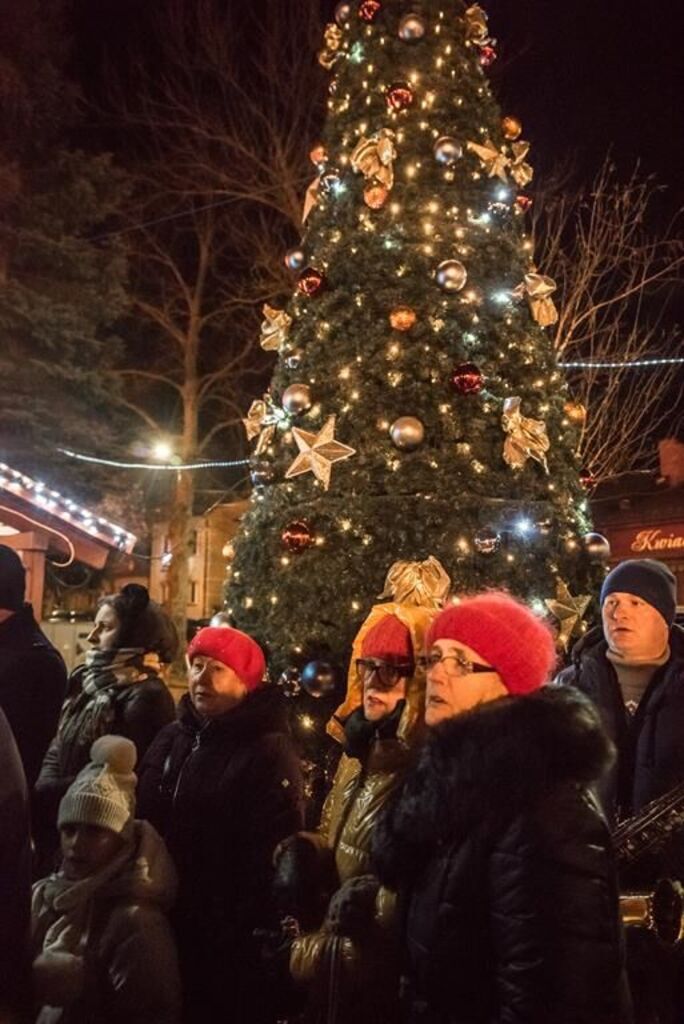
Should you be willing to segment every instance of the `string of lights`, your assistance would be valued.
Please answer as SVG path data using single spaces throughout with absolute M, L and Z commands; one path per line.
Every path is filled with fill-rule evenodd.
M 559 367 L 565 369 L 626 369 L 672 365 L 679 365 L 684 364 L 684 357 L 657 357 L 652 358 L 640 359 L 630 361 L 571 361 L 558 363 Z
M 249 459 L 205 461 L 190 463 L 161 463 L 129 462 L 100 458 L 58 447 L 59 452 L 71 458 L 88 463 L 124 469 L 148 469 L 166 471 L 197 470 L 211 468 L 229 468 L 249 464 Z

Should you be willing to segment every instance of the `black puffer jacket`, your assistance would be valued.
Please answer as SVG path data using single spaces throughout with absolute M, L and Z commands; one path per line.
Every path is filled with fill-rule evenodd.
M 38 626 L 30 604 L 25 605 L 0 625 L 0 704 L 12 729 L 21 757 L 28 786 L 32 787 L 38 775 L 46 750 L 56 731 L 60 710 L 66 691 L 67 674 L 63 659 Z
M 188 1020 L 258 1024 L 272 1019 L 268 988 L 260 971 L 258 946 L 253 937 L 253 929 L 276 926 L 271 894 L 272 856 L 277 843 L 303 826 L 303 796 L 300 763 L 288 734 L 281 693 L 268 687 L 251 692 L 234 709 L 215 719 L 201 719 L 186 694 L 179 704 L 179 721 L 164 729 L 150 748 L 139 770 L 138 816 L 150 820 L 166 840 L 178 870 L 180 885 L 174 920 L 179 947 Z
M 414 1024 L 626 1024 L 632 1020 L 624 974 L 622 940 L 614 866 L 607 826 L 586 788 L 603 772 L 612 752 L 588 703 L 573 691 L 545 689 L 532 696 L 504 698 L 443 723 L 433 731 L 397 801 L 391 805 L 376 835 L 375 856 L 381 881 L 399 889 L 406 917 L 408 1019 Z

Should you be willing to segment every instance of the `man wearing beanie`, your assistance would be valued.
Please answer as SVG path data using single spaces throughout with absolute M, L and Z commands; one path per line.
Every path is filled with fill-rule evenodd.
M 504 593 L 485 593 L 446 608 L 433 622 L 427 638 L 426 720 L 430 734 L 397 797 L 390 803 L 375 832 L 373 853 L 381 883 L 397 890 L 405 910 L 405 1020 L 411 1024 L 473 1024 L 551 1022 L 555 1024 L 631 1024 L 632 1018 L 624 971 L 617 889 L 608 828 L 589 791 L 611 761 L 612 749 L 588 700 L 573 691 L 544 686 L 556 659 L 550 629 L 521 604 Z
M 66 670 L 63 660 L 36 623 L 31 605 L 24 602 L 25 584 L 25 570 L 17 553 L 6 545 L 0 544 L 0 707 L 4 712 L 11 727 L 20 753 L 29 789 L 33 787 L 49 744 L 55 734 L 66 687 Z
M 396 604 L 375 605 L 356 638 L 351 658 L 346 699 L 328 724 L 328 731 L 344 750 L 316 832 L 295 835 L 280 851 L 279 877 L 292 872 L 297 880 L 298 858 L 305 866 L 309 886 L 302 886 L 310 906 L 318 901 L 318 914 L 291 908 L 303 932 L 291 945 L 289 956 L 290 975 L 306 1002 L 305 1022 L 323 1021 L 334 1003 L 337 1024 L 391 1024 L 398 1019 L 398 963 L 393 905 L 370 872 L 371 838 L 381 810 L 400 779 L 421 728 L 424 703 L 424 673 L 416 668 L 416 654 L 421 652 L 434 611 L 421 607 Z M 309 863 L 314 854 L 317 860 L 315 872 Z M 314 878 L 319 880 L 319 891 L 314 891 Z
M 574 685 L 594 702 L 606 731 L 617 748 L 617 766 L 604 779 L 599 792 L 606 815 L 614 825 L 640 812 L 646 805 L 684 781 L 684 631 L 674 623 L 676 608 L 676 580 L 666 565 L 653 559 L 623 561 L 607 575 L 600 592 L 602 624 L 586 634 L 573 648 L 571 663 L 557 678 L 560 683 Z M 630 970 L 637 1020 L 679 1021 L 684 1019 L 684 999 L 675 996 L 662 975 L 667 967 L 665 953 L 653 935 L 632 927 L 627 932 Z M 660 878 L 668 877 L 684 882 L 684 834 L 679 833 L 669 844 L 634 867 L 621 879 L 624 888 L 652 890 Z M 684 971 L 678 968 L 683 980 L 671 983 L 684 988 Z M 680 1008 L 673 1008 L 676 999 Z
M 188 647 L 188 693 L 180 699 L 178 721 L 164 728 L 148 750 L 140 769 L 139 810 L 165 837 L 179 873 L 179 895 L 173 921 L 179 947 L 186 1024 L 201 1024 L 223 1020 L 236 1024 L 270 1024 L 276 1019 L 272 992 L 261 970 L 260 949 L 253 932 L 274 927 L 277 920 L 272 900 L 272 856 L 278 843 L 303 825 L 303 791 L 299 761 L 290 737 L 280 691 L 264 682 L 266 664 L 258 643 L 240 631 L 227 626 L 203 628 L 195 636 Z
M 150 824 L 135 819 L 136 750 L 131 740 L 108 734 L 92 743 L 90 763 L 81 771 L 60 802 L 58 818 L 62 858 L 59 871 L 34 885 L 32 907 L 33 979 L 35 1000 L 40 1009 L 36 1024 L 62 1020 L 71 1024 L 180 1024 L 180 982 L 175 945 L 166 914 L 175 898 L 176 872 L 164 844 Z

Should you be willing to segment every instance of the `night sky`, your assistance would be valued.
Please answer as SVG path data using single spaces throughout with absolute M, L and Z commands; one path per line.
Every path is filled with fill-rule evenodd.
M 499 42 L 500 57 L 490 74 L 504 112 L 517 115 L 524 124 L 524 137 L 532 142 L 533 163 L 540 174 L 555 165 L 576 167 L 581 178 L 590 179 L 610 147 L 621 171 L 628 172 L 639 159 L 646 173 L 656 173 L 660 181 L 670 187 L 666 205 L 672 211 L 684 201 L 684 119 L 681 112 L 684 87 L 681 34 L 676 27 L 683 0 L 662 0 L 657 4 L 635 0 L 481 0 L 490 17 L 490 29 Z M 105 54 L 115 62 L 125 52 L 128 40 L 144 34 L 145 13 L 166 0 L 74 0 L 77 63 L 87 82 L 95 76 Z M 298 0 L 252 0 L 267 11 L 271 5 Z M 229 10 L 241 8 L 250 0 L 225 0 Z M 335 5 L 334 0 L 323 0 L 324 12 L 330 18 Z

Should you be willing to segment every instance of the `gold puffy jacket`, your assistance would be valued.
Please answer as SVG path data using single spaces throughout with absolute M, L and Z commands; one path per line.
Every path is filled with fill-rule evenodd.
M 294 980 L 308 989 L 309 1021 L 334 1021 L 338 1024 L 391 1024 L 397 1018 L 398 958 L 394 895 L 380 887 L 376 898 L 374 915 L 361 939 L 337 934 L 326 917 L 319 929 L 295 939 L 290 956 L 290 971 Z M 424 681 L 418 674 L 408 681 L 406 701 L 395 738 L 374 740 L 364 763 L 346 754 L 342 756 L 316 832 L 304 834 L 315 845 L 322 860 L 332 861 L 338 885 L 369 872 L 372 833 L 387 799 L 400 780 L 414 742 L 422 730 Z M 354 667 L 366 631 L 384 614 L 395 614 L 410 627 L 415 653 L 422 653 L 426 631 L 434 613 L 423 608 L 389 604 L 375 606 L 356 639 L 351 664 L 347 697 L 327 729 L 340 742 L 345 741 L 341 723 L 360 705 L 362 695 Z

